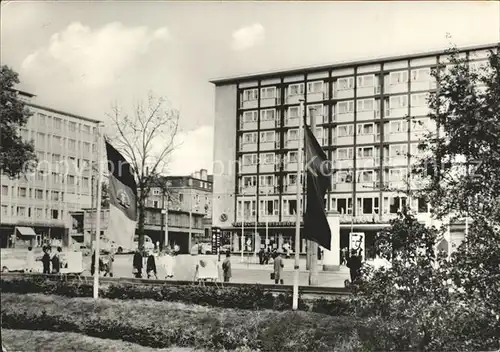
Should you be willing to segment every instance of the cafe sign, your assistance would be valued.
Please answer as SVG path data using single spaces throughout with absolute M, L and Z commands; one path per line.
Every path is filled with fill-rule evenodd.
M 274 221 L 272 222 L 267 222 L 267 226 L 270 227 L 295 227 L 297 222 L 293 221 Z M 255 225 L 258 227 L 266 227 L 266 222 L 259 222 L 256 224 L 254 223 L 256 222 L 244 222 L 242 225 L 242 222 L 234 222 L 231 224 L 235 227 L 255 227 Z M 303 225 L 303 222 L 300 222 L 301 226 Z

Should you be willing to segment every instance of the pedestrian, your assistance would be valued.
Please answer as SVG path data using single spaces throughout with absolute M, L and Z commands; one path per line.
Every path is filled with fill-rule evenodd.
M 259 258 L 259 264 L 262 265 L 264 264 L 265 260 L 265 252 L 263 248 L 261 247 L 258 254 Z
M 114 255 L 112 251 L 109 251 L 106 256 L 106 264 L 104 272 L 104 276 L 110 275 L 109 276 L 109 277 L 113 277 L 113 269 Z
M 92 256 L 91 259 L 91 274 L 93 277 L 95 270 L 95 266 L 96 252 L 94 251 Z M 99 275 L 103 270 L 104 272 L 104 263 L 102 258 L 100 255 L 99 260 L 98 269 Z
M 180 251 L 180 248 L 178 244 L 174 244 L 174 255 L 178 255 Z
M 231 269 L 230 252 L 231 251 L 227 251 L 226 256 L 222 264 L 224 282 L 229 282 L 232 275 Z
M 361 265 L 362 267 L 361 257 L 354 248 L 352 251 L 351 249 L 351 254 L 347 259 L 347 266 L 350 270 L 350 274 L 351 282 L 352 283 L 359 279 Z
M 157 271 L 156 266 L 154 254 L 153 252 L 150 252 L 147 259 L 146 270 L 148 280 L 149 278 L 154 276 L 157 280 L 158 279 L 157 275 Z
M 133 273 L 136 279 L 137 278 L 142 278 L 143 260 L 143 258 L 140 251 L 138 250 L 136 250 L 136 251 L 133 258 Z
M 61 247 L 57 247 L 57 251 L 54 254 L 51 260 L 52 264 L 52 273 L 56 274 L 60 273 L 61 264 L 60 259 L 60 253 L 62 252 L 62 248 Z
M 43 268 L 43 274 L 50 274 L 50 264 L 51 260 L 50 253 L 50 247 L 48 247 L 44 246 L 43 249 L 44 254 L 42 258 Z
M 26 260 L 26 267 L 25 271 L 27 272 L 31 272 L 35 271 L 35 263 L 34 254 L 32 250 L 33 248 L 30 246 L 29 245 Z
M 271 255 L 271 247 L 269 246 L 268 245 L 267 250 L 265 254 L 264 262 L 266 265 L 269 264 L 269 260 Z
M 168 248 L 164 251 L 160 252 L 160 255 L 158 259 L 158 265 L 164 270 L 166 279 L 174 277 L 173 272 L 174 262 L 173 251 L 172 251 L 167 247 Z
M 283 284 L 283 280 L 282 277 L 284 265 L 282 257 L 281 258 L 280 252 L 275 253 L 274 262 L 274 268 L 273 275 L 275 282 L 275 284 Z
M 347 247 L 343 247 L 341 251 L 341 265 L 345 265 L 347 263 L 348 249 Z

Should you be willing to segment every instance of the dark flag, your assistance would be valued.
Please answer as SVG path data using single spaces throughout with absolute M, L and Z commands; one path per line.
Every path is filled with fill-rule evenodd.
M 305 124 L 305 168 L 307 197 L 306 200 L 306 210 L 304 216 L 304 228 L 305 238 L 315 242 L 329 250 L 331 249 L 331 232 L 327 220 L 325 208 L 325 195 L 330 183 L 331 171 L 331 164 L 309 127 Z
M 106 141 L 106 148 L 108 164 L 109 178 L 109 216 L 108 225 L 106 233 L 108 240 L 116 242 L 117 247 L 128 248 L 133 248 L 133 244 L 137 217 L 137 208 L 136 204 L 137 194 L 137 187 L 131 166 L 125 159 L 111 144 Z

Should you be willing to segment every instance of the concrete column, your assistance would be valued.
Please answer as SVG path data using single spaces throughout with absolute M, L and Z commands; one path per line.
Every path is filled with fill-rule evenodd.
M 278 246 L 277 250 L 280 251 L 282 251 L 282 249 L 284 242 L 283 235 L 284 234 L 280 233 L 278 235 Z
M 255 236 L 255 249 L 256 247 L 255 251 L 260 251 L 262 245 L 261 242 L 261 237 L 259 233 L 256 233 Z
M 233 251 L 238 252 L 240 250 L 239 237 L 238 233 L 233 233 Z
M 323 267 L 323 271 L 334 271 L 339 270 L 340 266 L 340 220 L 338 212 L 334 211 L 327 211 L 327 220 L 330 227 L 331 233 L 331 250 L 324 249 Z

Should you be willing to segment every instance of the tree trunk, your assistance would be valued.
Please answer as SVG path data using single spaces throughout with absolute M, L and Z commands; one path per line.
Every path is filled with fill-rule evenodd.
M 145 213 L 145 199 L 141 199 L 143 197 L 139 198 L 138 206 L 139 216 L 138 223 L 138 227 L 139 241 L 138 246 L 141 251 L 144 250 L 144 233 Z

